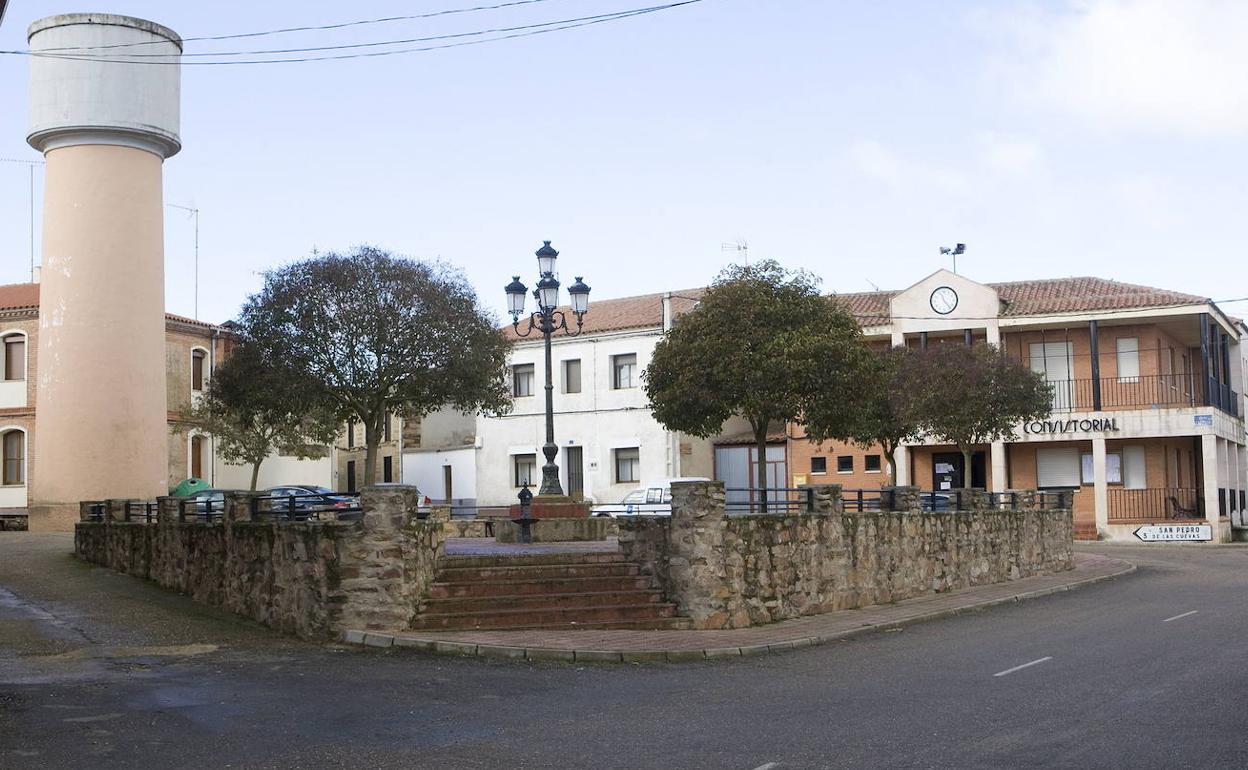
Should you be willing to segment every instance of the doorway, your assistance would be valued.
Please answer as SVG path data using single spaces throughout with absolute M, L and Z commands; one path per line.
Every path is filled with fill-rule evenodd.
M 932 454 L 933 468 L 932 489 L 937 491 L 959 489 L 966 487 L 982 489 L 986 488 L 986 453 L 982 451 L 972 453 L 970 484 L 964 486 L 965 474 L 964 459 L 961 452 L 938 452 Z
M 453 499 L 453 471 L 452 466 L 446 464 L 443 468 L 443 477 L 444 499 L 449 504 Z
M 583 502 L 584 496 L 583 448 L 579 446 L 570 446 L 565 448 L 565 463 L 567 474 L 567 494 L 573 501 Z

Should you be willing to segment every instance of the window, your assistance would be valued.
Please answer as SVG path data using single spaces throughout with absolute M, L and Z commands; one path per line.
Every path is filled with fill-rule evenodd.
M 865 456 L 865 471 L 869 473 L 877 473 L 881 472 L 882 468 L 881 456 L 874 454 Z
M 525 397 L 533 395 L 534 381 L 534 364 L 524 364 L 512 366 L 513 389 L 512 394 L 516 397 Z
M 197 435 L 191 437 L 190 442 L 190 477 L 199 479 L 203 478 L 203 451 L 204 437 Z
M 581 392 L 581 359 L 570 359 L 563 361 L 562 365 L 563 373 L 563 392 L 569 394 Z
M 1119 382 L 1130 383 L 1138 382 L 1140 373 L 1139 364 L 1139 351 L 1138 338 L 1117 338 L 1116 344 L 1117 374 Z
M 191 385 L 193 391 L 202 391 L 204 387 L 204 373 L 205 351 L 196 349 L 192 351 L 192 380 Z
M 2 447 L 3 455 L 3 485 L 20 485 L 25 483 L 24 473 L 25 465 L 25 434 L 19 430 L 11 430 L 3 435 Z
M 527 484 L 533 487 L 536 476 L 536 454 L 513 455 L 514 477 L 514 486 L 518 488 Z
M 617 389 L 623 389 L 637 387 L 637 360 L 636 353 L 612 356 L 612 388 Z
M 383 483 L 393 483 L 393 456 L 383 456 Z
M 1108 484 L 1122 484 L 1122 455 L 1117 453 L 1107 453 L 1106 458 L 1106 479 Z M 1095 483 L 1093 453 L 1082 453 L 1081 458 L 1081 479 L 1083 484 L 1090 485 Z
M 827 470 L 827 457 L 812 457 L 811 460 L 810 472 L 813 474 L 826 474 Z
M 355 425 L 354 421 L 348 421 L 346 428 L 347 438 L 347 449 L 354 448 L 355 444 Z
M 347 492 L 353 492 L 357 491 L 356 469 L 356 461 L 352 460 L 347 462 L 346 468 L 347 474 Z
M 388 413 L 386 413 L 383 418 L 383 440 L 387 442 L 392 441 L 392 416 Z
M 1061 448 L 1037 448 L 1037 486 L 1041 489 L 1079 487 L 1081 475 L 1080 453 L 1077 447 L 1065 447 Z
M 837 456 L 837 472 L 843 474 L 854 473 L 854 460 L 853 456 Z
M 639 481 L 639 448 L 614 449 L 615 483 L 634 483 Z
M 1128 489 L 1146 489 L 1146 455 L 1144 446 L 1134 445 L 1124 447 L 1122 468 L 1123 474 L 1123 486 Z
M 20 334 L 13 334 L 3 338 L 4 344 L 4 379 L 8 381 L 25 380 L 25 337 Z

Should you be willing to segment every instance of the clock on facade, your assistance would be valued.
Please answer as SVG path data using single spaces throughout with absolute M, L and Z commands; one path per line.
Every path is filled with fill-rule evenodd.
M 930 296 L 930 305 L 935 312 L 942 315 L 946 315 L 950 313 L 957 307 L 958 301 L 958 296 L 954 289 L 947 286 L 942 286 L 935 289 Z

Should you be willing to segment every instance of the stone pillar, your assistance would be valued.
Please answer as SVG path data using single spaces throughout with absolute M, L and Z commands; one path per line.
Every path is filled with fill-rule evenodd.
M 361 493 L 360 499 L 363 512 L 362 521 L 366 532 L 382 532 L 400 529 L 417 516 L 420 491 L 414 486 L 395 484 L 378 484 L 364 487 Z
M 709 482 L 672 482 L 672 513 L 669 521 L 668 574 L 668 599 L 677 605 L 679 614 L 691 618 L 695 628 L 710 629 L 749 626 L 749 615 L 740 604 L 740 597 L 723 590 L 727 574 L 724 549 L 726 495 L 723 481 Z
M 843 510 L 842 491 L 842 486 L 838 484 L 830 485 L 804 485 L 798 488 L 808 492 L 813 498 L 813 507 L 810 513 L 821 514 L 839 513 Z
M 1106 530 L 1108 524 L 1108 506 L 1107 461 L 1106 440 L 1102 437 L 1092 438 L 1093 461 L 1095 524 L 1099 533 Z
M 918 487 L 910 486 L 899 486 L 883 489 L 884 494 L 881 501 L 881 510 L 901 512 L 917 513 L 921 512 L 921 492 Z
M 179 498 L 170 496 L 161 496 L 156 499 L 157 505 L 157 524 L 161 526 L 169 526 L 178 522 L 180 507 Z
M 110 499 L 106 501 L 107 509 L 107 520 L 114 522 L 120 522 L 125 520 L 125 508 L 128 501 L 124 499 Z
M 991 485 L 990 490 L 994 492 L 1006 492 L 1008 487 L 1007 476 L 1007 451 L 1003 441 L 993 441 L 990 446 L 991 470 Z
M 229 492 L 225 494 L 224 509 L 222 519 L 224 523 L 228 525 L 236 522 L 252 520 L 252 501 L 263 496 L 261 493 L 246 491 L 240 492 Z
M 38 345 L 38 449 L 33 458 L 30 521 L 32 530 L 68 529 L 79 500 L 109 497 L 151 499 L 168 490 L 168 417 L 165 336 L 162 163 L 179 150 L 179 82 L 181 42 L 177 34 L 152 22 L 121 16 L 91 13 L 51 16 L 32 23 L 27 34 L 31 51 L 137 45 L 147 58 L 144 65 L 117 63 L 96 56 L 31 58 L 29 144 L 44 155 L 46 161 Z

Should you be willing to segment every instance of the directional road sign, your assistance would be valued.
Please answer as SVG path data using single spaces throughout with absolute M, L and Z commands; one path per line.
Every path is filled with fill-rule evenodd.
M 1171 525 L 1149 525 L 1138 527 L 1133 534 L 1140 540 L 1146 542 L 1209 541 L 1213 539 L 1212 527 L 1207 524 L 1175 524 Z

